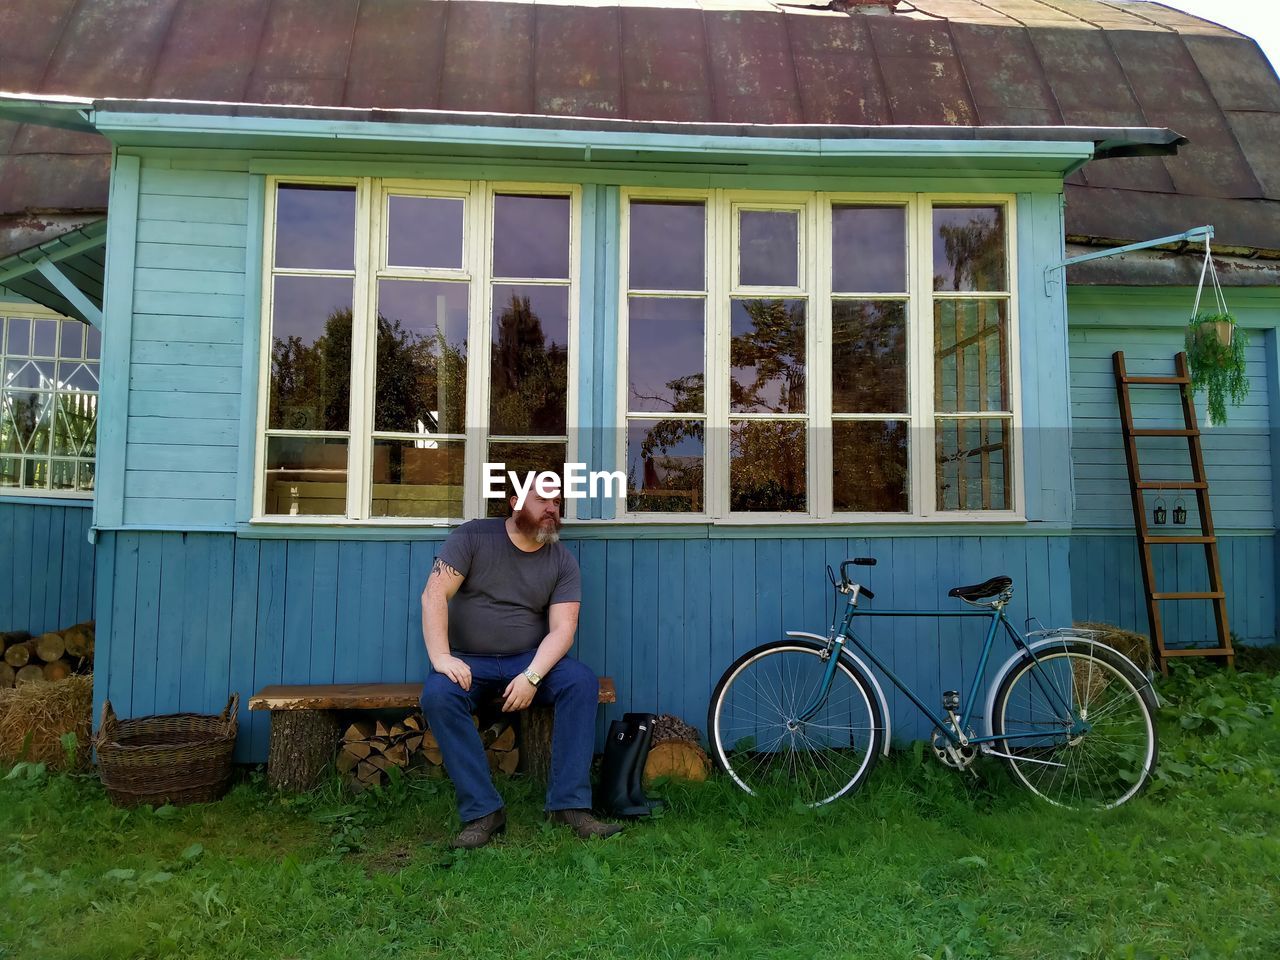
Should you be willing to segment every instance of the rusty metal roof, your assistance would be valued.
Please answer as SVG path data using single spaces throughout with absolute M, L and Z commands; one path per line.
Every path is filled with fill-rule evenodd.
M 1280 252 L 1280 82 L 1253 40 L 1157 4 L 1104 0 L 917 0 L 893 14 L 850 13 L 758 0 L 652 0 L 643 3 L 543 0 L 6 0 L 0 7 L 0 90 L 122 99 L 167 99 L 392 109 L 425 109 L 632 120 L 748 124 L 1170 127 L 1193 141 L 1173 157 L 1140 157 L 1092 163 L 1068 181 L 1067 233 L 1079 237 L 1133 240 L 1213 222 L 1224 245 Z M 108 147 L 98 136 L 0 122 L 0 254 L 6 245 L 4 218 L 41 212 L 46 219 L 105 208 Z

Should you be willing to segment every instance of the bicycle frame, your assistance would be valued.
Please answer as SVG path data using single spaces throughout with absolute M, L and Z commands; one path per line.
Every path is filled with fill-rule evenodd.
M 842 622 L 829 636 L 828 643 L 833 646 L 835 655 L 829 658 L 821 684 L 812 701 L 800 715 L 800 721 L 808 720 L 817 714 L 830 692 L 840 652 L 849 641 L 932 721 L 954 746 L 986 745 L 994 742 L 1044 737 L 1044 733 L 986 735 L 969 737 L 963 732 L 969 728 L 998 628 L 1002 625 L 1017 649 L 1032 659 L 1038 667 L 1040 661 L 1031 647 L 1005 617 L 1002 605 L 983 610 L 858 610 L 857 605 L 858 587 L 854 584 Z M 866 617 L 931 618 L 986 618 L 989 622 L 978 665 L 960 715 L 953 726 L 951 718 L 943 716 L 922 701 L 920 697 L 852 631 L 852 620 L 859 616 Z M 1072 717 L 1069 735 L 1076 736 L 1088 732 L 1090 725 L 1082 719 L 1073 704 L 1066 703 L 1054 685 L 1045 683 L 1037 668 L 1032 675 L 1044 694 L 1056 701 L 1056 706 Z

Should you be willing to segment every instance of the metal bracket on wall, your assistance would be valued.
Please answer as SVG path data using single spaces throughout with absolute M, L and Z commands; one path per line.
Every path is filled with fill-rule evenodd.
M 1213 239 L 1214 229 L 1211 224 L 1191 229 L 1183 233 L 1089 253 L 1067 259 L 1059 263 L 1046 266 L 1044 279 L 1046 296 L 1053 296 L 1053 286 L 1060 282 L 1054 273 L 1070 266 L 1094 260 L 1154 247 L 1200 239 Z

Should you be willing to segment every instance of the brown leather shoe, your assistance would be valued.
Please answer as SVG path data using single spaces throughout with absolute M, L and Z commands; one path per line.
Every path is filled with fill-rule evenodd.
M 567 824 L 580 839 L 588 839 L 594 837 L 605 838 L 622 831 L 623 827 L 619 824 L 604 822 L 593 816 L 590 811 L 584 809 L 552 810 L 547 815 L 550 822 Z
M 475 849 L 488 844 L 494 836 L 505 831 L 506 823 L 505 808 L 500 808 L 489 815 L 467 822 L 451 843 L 451 847 L 458 849 Z

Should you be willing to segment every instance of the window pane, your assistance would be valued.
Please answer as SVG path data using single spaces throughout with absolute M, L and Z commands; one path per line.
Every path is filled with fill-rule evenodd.
M 50 462 L 49 475 L 49 488 L 55 490 L 74 490 L 76 485 L 76 460 L 55 459 Z
M 944 412 L 968 412 L 1009 411 L 1007 364 L 1007 301 L 982 299 L 978 300 L 935 300 L 935 403 L 938 410 Z
M 806 300 L 744 299 L 733 301 L 731 306 L 730 397 L 732 412 L 758 412 L 799 413 L 805 411 L 805 334 Z
M 89 492 L 93 492 L 95 485 L 95 463 L 92 461 L 83 461 L 79 463 L 77 486 L 80 491 Z
M 33 342 L 32 355 L 42 357 L 54 357 L 57 353 L 57 340 L 59 321 L 55 320 L 34 320 L 32 324 L 33 330 Z
M 461 518 L 463 509 L 464 441 L 430 440 L 407 441 L 375 440 L 373 447 L 372 499 L 371 516 Z
M 798 286 L 798 246 L 799 214 L 795 211 L 761 211 L 741 210 L 739 214 L 739 284 L 743 286 Z
M 900 421 L 836 421 L 833 425 L 833 509 L 838 512 L 905 512 L 909 511 L 909 425 Z
M 0 487 L 17 487 L 21 485 L 23 464 L 21 459 L 14 457 L 0 457 Z
M 833 411 L 837 413 L 876 413 L 907 412 L 907 367 L 908 363 L 906 305 L 903 301 L 834 301 L 832 305 L 832 359 Z
M 49 454 L 53 417 L 54 397 L 53 393 L 10 390 L 5 392 L 3 399 L 3 407 L 0 411 L 0 452 L 7 453 Z
M 352 313 L 352 281 L 348 279 L 286 276 L 275 278 L 272 330 L 271 378 L 268 417 L 268 428 L 299 430 L 345 430 L 348 426 Z
M 347 440 L 341 438 L 286 437 L 267 437 L 264 513 L 272 515 L 344 515 L 346 511 L 347 479 Z
M 494 228 L 493 273 L 494 277 L 569 279 L 570 198 L 566 197 L 499 195 L 494 198 Z
M 562 442 L 490 442 L 488 463 L 501 464 L 504 474 L 514 471 L 524 484 L 527 473 L 553 472 L 563 483 L 564 461 L 566 453 L 566 444 Z M 487 500 L 486 514 L 491 517 L 500 517 L 509 515 L 508 497 L 516 493 L 508 480 L 506 484 L 506 496 L 501 499 Z
M 807 510 L 806 481 L 806 432 L 804 423 L 784 421 L 737 421 L 730 425 L 730 509 L 735 512 L 803 512 Z
M 648 202 L 633 202 L 630 207 L 630 263 L 629 284 L 631 289 L 703 290 L 705 283 L 705 207 L 703 203 Z
M 314 186 L 292 185 L 279 187 L 277 194 L 275 253 L 275 266 L 279 268 L 338 270 L 354 270 L 356 192 L 353 187 Z
M 57 397 L 57 427 L 54 453 L 65 452 L 73 455 L 91 457 L 95 455 L 97 394 L 81 392 L 64 392 Z
M 85 356 L 90 359 L 96 359 L 100 357 L 101 335 L 100 331 L 93 327 L 87 327 L 85 331 Z
M 85 325 L 76 321 L 62 322 L 61 337 L 59 349 L 59 356 L 63 358 L 72 358 L 77 359 L 83 356 L 83 332 Z
M 5 363 L 3 386 L 9 389 L 52 389 L 54 385 L 54 366 L 53 362 L 37 360 L 11 359 Z
M 1004 218 L 1002 206 L 985 207 L 935 207 L 933 213 L 934 228 L 933 251 L 934 290 L 942 291 L 1007 291 Z
M 464 201 L 460 198 L 446 198 L 403 196 L 390 196 L 388 200 L 388 234 L 387 265 L 426 268 L 460 269 L 462 265 Z
M 378 283 L 378 335 L 376 365 L 375 429 L 382 431 L 433 433 L 460 433 L 464 431 L 468 306 L 468 283 L 454 283 L 383 280 Z
M 629 298 L 628 338 L 629 409 L 636 411 L 669 412 L 704 412 L 704 301 L 699 298 L 633 298 Z
M 939 510 L 1011 510 L 1011 446 L 1009 421 L 1002 419 L 954 419 L 937 420 L 937 505 Z
M 556 436 L 566 434 L 566 404 L 568 373 L 568 288 L 559 286 L 513 285 L 494 285 L 493 300 L 490 433 L 498 435 L 521 436 Z
M 704 450 L 704 422 L 695 420 L 656 420 L 628 421 L 626 467 L 628 480 L 627 509 L 633 512 L 701 512 L 705 509 L 703 489 Z
M 29 356 L 31 352 L 31 320 L 24 318 L 9 318 L 7 322 L 7 332 L 6 351 L 9 356 Z
M 832 254 L 833 290 L 837 292 L 905 292 L 907 278 L 906 214 L 903 207 L 873 207 L 835 206 L 832 210 Z

